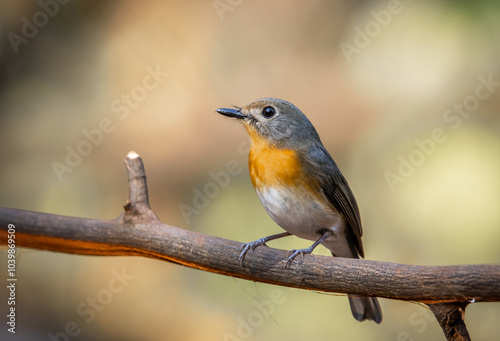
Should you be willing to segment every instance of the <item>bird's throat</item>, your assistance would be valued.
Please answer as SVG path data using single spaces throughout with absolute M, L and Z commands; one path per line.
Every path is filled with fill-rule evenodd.
M 255 132 L 254 134 L 250 134 L 252 141 L 249 156 L 249 167 L 250 175 L 253 186 L 257 189 L 262 187 L 291 185 L 300 182 L 300 167 L 296 152 L 288 149 L 279 149 L 259 134 Z

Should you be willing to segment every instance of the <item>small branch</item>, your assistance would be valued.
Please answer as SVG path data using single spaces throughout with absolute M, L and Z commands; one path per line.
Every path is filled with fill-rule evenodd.
M 79 218 L 5 208 L 0 208 L 0 244 L 7 243 L 7 224 L 14 224 L 16 228 L 16 245 L 51 251 L 90 255 L 134 255 L 160 259 L 207 271 L 259 282 L 310 290 L 369 296 L 409 301 L 418 301 L 430 305 L 448 338 L 462 336 L 465 341 L 468 336 L 463 319 L 464 309 L 469 302 L 500 302 L 500 265 L 415 266 L 366 260 L 308 255 L 293 262 L 289 268 L 285 268 L 286 251 L 261 246 L 246 256 L 244 269 L 240 266 L 238 258 L 241 243 L 182 229 L 161 223 L 149 205 L 145 171 L 142 161 L 136 153 L 130 152 L 125 160 L 127 169 L 130 193 L 123 212 L 117 219 L 109 221 Z
M 128 152 L 125 162 L 128 175 L 129 189 L 129 199 L 124 206 L 124 212 L 117 219 L 117 221 L 123 224 L 143 224 L 147 223 L 154 224 L 158 224 L 159 220 L 155 213 L 150 208 L 148 193 L 145 170 L 142 160 L 136 152 Z
M 429 307 L 434 314 L 445 334 L 447 340 L 467 341 L 471 340 L 464 321 L 465 309 L 469 302 L 454 302 L 452 303 L 447 303 L 429 304 Z

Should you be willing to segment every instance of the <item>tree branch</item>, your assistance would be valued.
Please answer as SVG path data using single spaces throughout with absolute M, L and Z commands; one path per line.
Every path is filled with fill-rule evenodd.
M 465 305 L 474 302 L 500 302 L 500 265 L 417 266 L 365 260 L 308 255 L 293 262 L 289 268 L 285 268 L 286 251 L 261 246 L 246 256 L 243 269 L 238 260 L 241 243 L 182 229 L 161 223 L 149 205 L 145 172 L 142 161 L 137 154 L 130 152 L 125 160 L 127 168 L 130 193 L 123 212 L 117 219 L 108 221 L 71 217 L 14 209 L 0 208 L 0 244 L 7 244 L 7 225 L 14 224 L 16 245 L 45 250 L 86 255 L 135 255 L 160 259 L 207 271 L 259 282 L 311 290 L 388 298 L 392 299 L 423 302 L 430 305 L 449 340 L 453 340 L 454 335 L 468 335 L 463 320 Z

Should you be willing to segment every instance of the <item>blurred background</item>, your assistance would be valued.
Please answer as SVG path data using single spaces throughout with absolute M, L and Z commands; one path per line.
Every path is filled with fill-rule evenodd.
M 362 213 L 366 259 L 421 265 L 496 263 L 500 262 L 500 6 L 498 1 L 248 1 L 240 0 L 166 1 L 1 1 L 0 19 L 0 206 L 89 218 L 112 219 L 119 215 L 128 195 L 124 158 L 130 150 L 138 152 L 145 162 L 152 208 L 164 223 L 246 243 L 282 231 L 264 212 L 250 182 L 247 167 L 248 135 L 238 123 L 214 113 L 215 108 L 245 104 L 263 96 L 288 99 L 307 114 L 353 189 Z M 6 332 L 7 290 L 0 290 L 2 318 L 1 340 L 444 340 L 442 332 L 429 310 L 415 303 L 381 300 L 384 318 L 381 325 L 353 320 L 346 297 L 305 291 L 237 280 L 155 260 L 132 257 L 89 257 L 21 249 L 18 254 L 17 324 L 16 335 Z M 500 333 L 500 304 L 480 303 L 468 307 L 466 321 L 473 340 L 490 340 Z M 293 237 L 270 243 L 272 247 L 287 249 L 309 246 L 309 242 Z M 0 248 L 0 275 L 6 284 L 6 248 Z M 239 169 L 219 186 L 213 178 L 226 172 L 229 166 Z M 254 301 L 267 302 L 267 312 L 260 311 Z M 329 255 L 324 248 L 315 253 Z

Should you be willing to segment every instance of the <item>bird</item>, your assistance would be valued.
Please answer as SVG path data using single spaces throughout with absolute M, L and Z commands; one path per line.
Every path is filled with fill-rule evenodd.
M 337 165 L 324 146 L 316 130 L 305 114 L 290 102 L 275 98 L 260 98 L 242 107 L 216 109 L 217 113 L 237 120 L 243 123 L 251 139 L 248 164 L 251 181 L 264 208 L 268 214 L 285 232 L 262 238 L 242 245 L 239 260 L 241 267 L 248 252 L 273 240 L 292 235 L 315 242 L 309 248 L 289 251 L 285 266 L 288 268 L 297 256 L 309 254 L 320 244 L 329 249 L 333 257 L 364 258 L 364 252 L 361 238 L 363 233 L 359 209 L 352 191 Z M 382 322 L 382 312 L 377 298 L 348 295 L 350 305 L 353 316 L 357 321 L 371 320 L 377 323 Z

